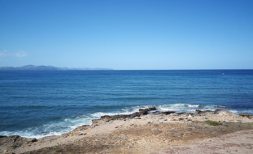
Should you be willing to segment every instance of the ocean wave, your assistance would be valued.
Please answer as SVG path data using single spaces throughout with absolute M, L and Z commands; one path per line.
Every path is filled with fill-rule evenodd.
M 66 133 L 82 125 L 87 124 L 87 125 L 91 124 L 93 118 L 86 116 L 77 116 L 79 117 L 71 118 L 67 118 L 57 122 L 51 122 L 38 127 L 33 127 L 22 130 L 16 131 L 1 131 L 0 134 L 3 135 L 7 136 L 14 135 L 19 135 L 23 137 L 32 138 L 40 138 L 48 136 L 56 135 L 60 135 L 64 133 Z
M 1 135 L 19 135 L 23 137 L 32 138 L 40 138 L 53 135 L 60 135 L 64 133 L 68 132 L 82 125 L 89 125 L 91 124 L 93 119 L 98 119 L 102 116 L 107 115 L 116 115 L 131 114 L 135 112 L 138 112 L 140 108 L 156 107 L 158 111 L 166 111 L 187 112 L 194 112 L 197 110 L 214 110 L 220 108 L 225 108 L 224 106 L 212 105 L 189 104 L 188 104 L 178 103 L 177 104 L 173 104 L 153 105 L 146 105 L 140 106 L 126 107 L 116 111 L 110 112 L 97 112 L 87 115 L 83 115 L 73 118 L 67 118 L 57 122 L 51 122 L 38 127 L 26 128 L 28 129 L 17 131 L 4 131 L 0 132 Z
M 169 104 L 161 105 L 157 106 L 157 109 L 161 111 L 168 111 L 185 112 L 195 112 L 197 110 L 211 110 L 213 111 L 217 109 L 225 108 L 224 106 L 212 105 L 208 105 L 192 104 L 184 104 L 178 103 L 180 104 Z
M 112 112 L 96 112 L 92 114 L 91 113 L 91 117 L 99 119 L 97 118 L 100 118 L 101 116 L 108 115 L 112 116 L 115 115 L 120 115 L 131 114 L 135 112 L 138 112 L 140 108 L 143 108 L 139 106 L 134 106 L 136 107 L 132 107 L 124 108 L 118 111 Z
M 251 109 L 245 109 L 237 110 L 231 109 L 230 112 L 238 114 L 249 114 L 253 115 L 253 110 Z

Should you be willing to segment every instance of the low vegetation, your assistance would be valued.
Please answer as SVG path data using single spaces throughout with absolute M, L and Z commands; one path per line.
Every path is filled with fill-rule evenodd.
M 209 125 L 214 126 L 218 126 L 223 124 L 220 122 L 209 120 L 208 120 L 205 122 Z

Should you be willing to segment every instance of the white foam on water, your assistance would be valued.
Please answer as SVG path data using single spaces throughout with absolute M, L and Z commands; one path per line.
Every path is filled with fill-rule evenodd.
M 169 111 L 184 112 L 193 112 L 200 107 L 198 106 L 200 105 L 185 104 L 164 104 L 166 105 L 161 105 L 157 106 L 157 109 L 161 111 Z
M 138 112 L 141 107 L 139 106 L 134 107 L 124 108 L 119 111 L 113 112 L 98 112 L 91 114 L 91 118 L 92 117 L 96 119 L 100 118 L 101 116 L 110 115 L 108 116 L 119 115 L 124 115 L 131 114 L 137 112 Z
M 229 110 L 230 112 L 238 114 L 249 114 L 253 115 L 253 110 L 249 109 L 245 109 L 241 110 L 237 111 L 239 110 Z
M 80 117 L 72 118 L 67 118 L 61 121 L 55 122 L 51 122 L 38 127 L 26 128 L 28 129 L 17 131 L 1 131 L 0 134 L 3 135 L 7 136 L 14 135 L 19 135 L 23 137 L 32 138 L 40 138 L 48 136 L 56 135 L 60 135 L 64 133 L 66 133 L 78 127 L 78 126 L 91 124 L 92 118 L 87 116 L 78 116 Z
M 191 104 L 185 104 L 179 103 L 177 104 L 172 104 L 158 105 L 157 108 L 158 110 L 163 111 L 168 111 L 185 112 L 191 112 L 191 113 L 196 111 L 197 110 L 209 110 L 213 111 L 219 108 L 224 108 L 224 106 L 211 105 L 207 105 Z
M 171 104 L 157 105 L 153 105 L 137 106 L 121 109 L 120 111 L 114 112 L 98 112 L 91 114 L 91 117 L 96 118 L 100 118 L 101 116 L 110 115 L 108 116 L 118 115 L 122 115 L 131 114 L 139 111 L 139 109 L 143 108 L 156 107 L 158 111 L 168 111 L 185 112 L 194 112 L 197 110 L 209 110 L 213 111 L 220 108 L 224 108 L 224 106 L 210 105 L 206 105 L 192 104 L 188 104 L 178 103 L 176 104 Z

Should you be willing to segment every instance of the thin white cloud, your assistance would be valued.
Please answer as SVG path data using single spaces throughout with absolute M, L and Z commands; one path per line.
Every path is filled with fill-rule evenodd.
M 20 58 L 28 56 L 27 55 L 27 53 L 23 51 L 14 51 L 16 52 L 4 50 L 0 50 L 0 57 L 15 57 Z

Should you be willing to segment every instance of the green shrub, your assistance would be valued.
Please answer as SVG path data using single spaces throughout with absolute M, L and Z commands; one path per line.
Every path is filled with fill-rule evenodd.
M 214 126 L 218 126 L 223 124 L 220 122 L 209 120 L 208 120 L 205 122 L 209 125 Z

